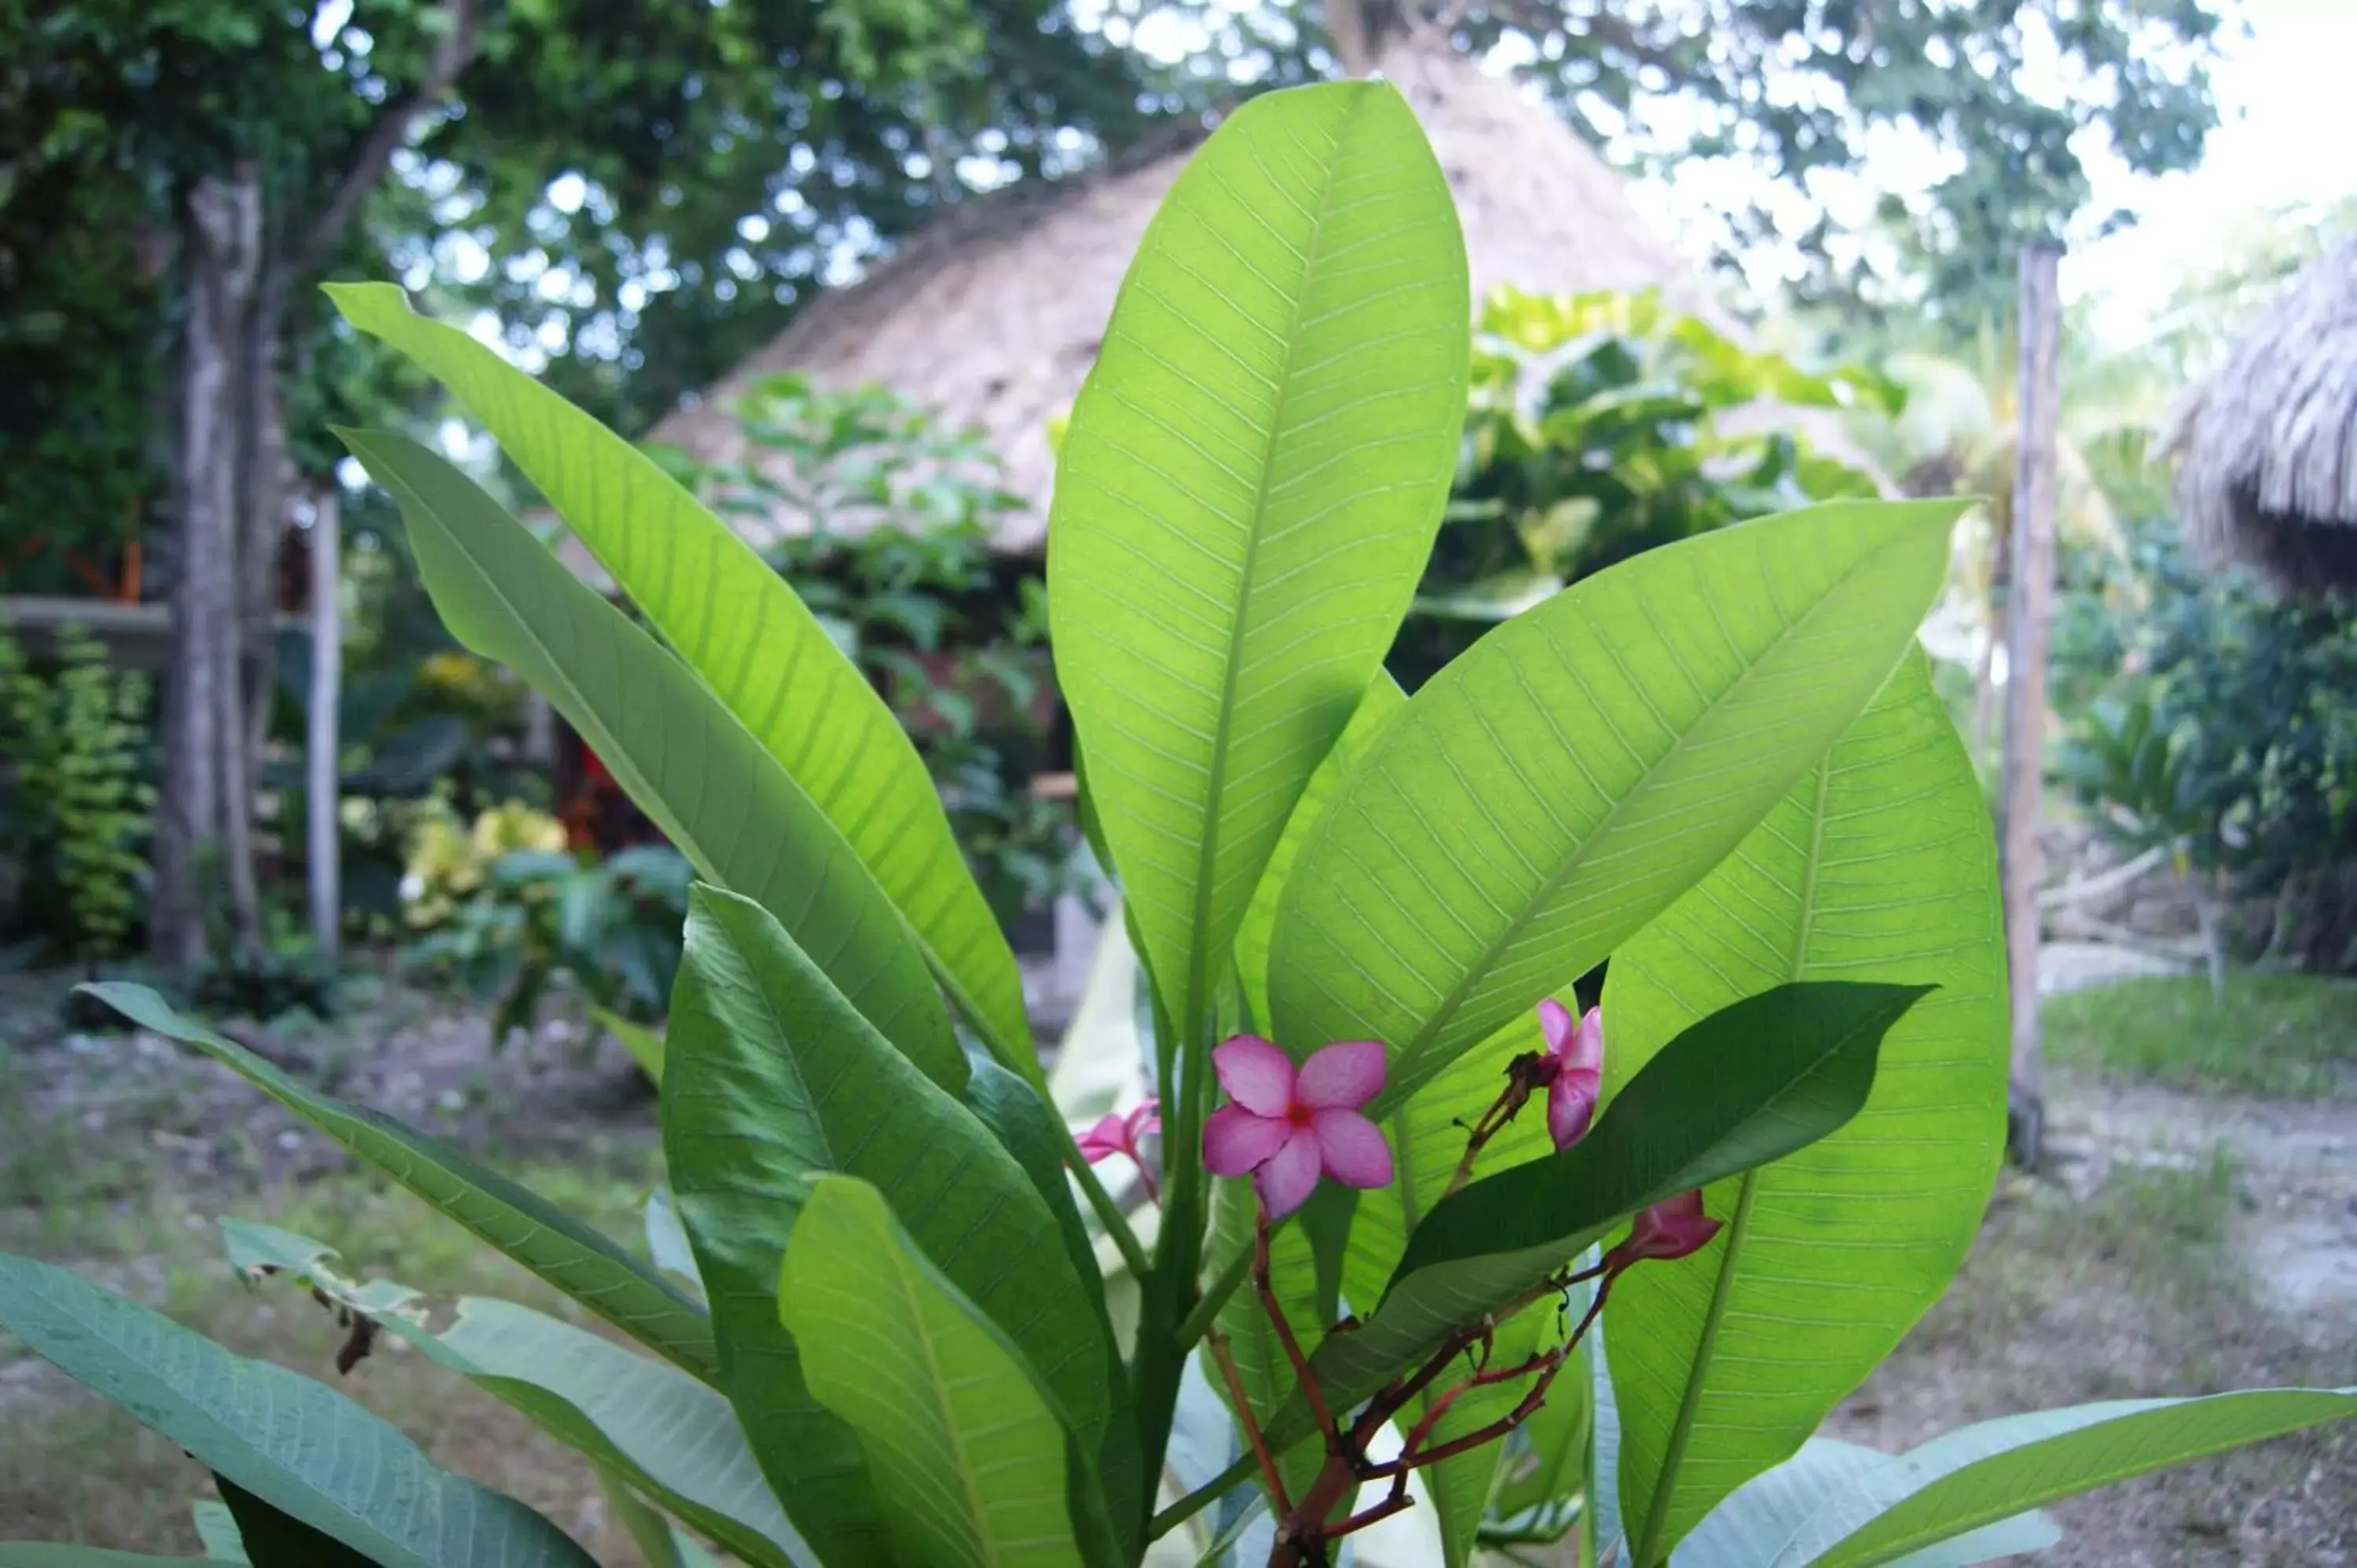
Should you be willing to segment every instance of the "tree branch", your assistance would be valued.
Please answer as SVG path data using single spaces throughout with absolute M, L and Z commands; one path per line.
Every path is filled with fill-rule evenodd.
M 444 0 L 447 28 L 434 46 L 426 70 L 414 89 L 390 104 L 370 131 L 330 199 L 273 272 L 283 288 L 322 264 L 370 193 L 378 186 L 418 115 L 437 102 L 479 54 L 482 39 L 481 0 Z

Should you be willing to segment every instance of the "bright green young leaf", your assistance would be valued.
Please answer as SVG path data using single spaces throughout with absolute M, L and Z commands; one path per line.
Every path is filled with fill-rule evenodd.
M 807 1384 L 812 1369 L 780 1322 L 774 1298 L 778 1266 L 814 1176 L 839 1171 L 876 1186 L 927 1256 L 1023 1349 L 1078 1425 L 1077 1439 L 1093 1455 L 1108 1423 L 1110 1353 L 1090 1299 L 1095 1282 L 1081 1273 L 1052 1212 L 1019 1163 L 975 1116 L 916 1069 L 863 1019 L 768 913 L 748 900 L 700 885 L 691 896 L 685 946 L 672 1005 L 662 1122 L 673 1188 L 712 1301 L 726 1386 L 769 1476 L 803 1535 L 826 1561 L 882 1561 L 891 1505 L 870 1487 L 856 1437 Z
M 347 320 L 416 361 L 468 406 L 717 699 L 836 829 L 913 929 L 926 961 L 1002 1061 L 1036 1079 L 1038 1069 L 1014 957 L 955 844 L 934 783 L 897 718 L 782 578 L 650 458 L 457 328 L 415 315 L 399 287 L 378 284 L 330 285 L 327 291 Z
M 1300 791 L 1351 716 L 1404 614 L 1429 551 L 1458 454 L 1468 371 L 1470 302 L 1462 243 L 1447 183 L 1409 106 L 1389 84 L 1361 81 L 1300 88 L 1254 98 L 1230 117 L 1182 170 L 1142 242 L 1061 446 L 1049 536 L 1049 604 L 1060 680 L 1088 760 L 1088 784 L 1166 1005 L 1176 1018 L 1202 1020 L 1246 905 Z
M 1431 1354 L 1456 1326 L 1535 1298 L 1549 1278 L 1626 1217 L 1653 1203 L 1789 1154 L 1841 1126 L 1867 1100 L 1882 1035 L 1923 992 L 1900 986 L 1815 983 L 1784 987 L 1743 1001 L 1700 1022 L 1663 1049 L 1574 1147 L 1484 1177 L 1432 1207 L 1412 1237 L 1380 1305 L 1361 1328 L 1328 1341 L 1312 1362 L 1329 1398 L 1342 1405 L 1363 1399 Z M 1271 1425 L 1274 1439 L 1290 1443 L 1308 1424 L 1296 1402 Z
M 1910 1554 L 2048 1502 L 2222 1451 L 2357 1414 L 2357 1388 L 2246 1390 L 2201 1398 L 2110 1402 L 2005 1417 L 1953 1431 L 1920 1446 L 1829 1498 L 1798 1528 L 1767 1568 L 1864 1568 L 1907 1561 Z
M 1614 955 L 1605 999 L 1607 1095 L 1687 1026 L 1745 994 L 1787 982 L 1826 980 L 1938 985 L 1886 1036 L 1867 1105 L 1841 1130 L 1777 1163 L 1725 1181 L 1706 1195 L 1709 1211 L 1730 1220 L 1709 1249 L 1674 1265 L 1636 1269 L 1616 1289 L 1605 1316 L 1640 1328 L 1616 1341 L 1613 1369 L 1623 1430 L 1621 1501 L 1635 1543 L 1666 1552 L 1738 1485 L 1793 1454 L 1947 1287 L 1976 1233 L 2004 1149 L 2007 1048 L 2004 942 L 1992 830 L 1978 780 L 1916 650 L 1869 709 L 1717 870 Z
M 823 1175 L 813 1184 L 786 1251 L 777 1291 L 778 1307 L 802 1354 L 813 1393 L 858 1433 L 888 1510 L 899 1561 L 939 1568 L 1081 1568 L 1068 1505 L 1065 1436 L 1049 1392 L 1017 1349 L 928 1259 L 896 1220 L 882 1194 L 854 1177 Z
M 289 1516 L 223 1477 L 215 1476 L 215 1483 L 234 1522 L 240 1552 L 250 1568 L 377 1568 L 372 1560 L 317 1528 Z
M 962 1086 L 966 1067 L 937 992 L 906 923 L 836 826 L 683 663 L 568 571 L 525 529 L 447 462 L 404 436 L 344 430 L 344 442 L 401 505 L 423 579 L 447 628 L 466 646 L 509 667 L 559 709 L 700 874 L 766 907 L 820 963 L 834 983 L 888 1040 L 951 1091 Z
M 1762 1568 L 1813 1512 L 1829 1500 L 1879 1471 L 1906 1461 L 1865 1446 L 1812 1436 L 1793 1456 L 1745 1483 L 1717 1506 L 1676 1548 L 1671 1558 L 1673 1568 Z M 2044 1515 L 2032 1510 L 1975 1530 L 1923 1552 L 1895 1560 L 1908 1568 L 1953 1568 L 2043 1551 L 2061 1540 L 2061 1530 Z
M 1392 1048 L 1392 1075 L 1372 1112 L 1385 1114 L 1474 1044 L 1593 967 L 1727 854 L 1865 708 L 1904 651 L 1944 577 L 1949 528 L 1962 502 L 1836 503 L 1757 521 L 1647 553 L 1584 581 L 1490 634 L 1423 688 L 1383 732 L 1311 833 L 1278 909 L 1271 1000 L 1275 1039 L 1297 1054 L 1334 1038 L 1381 1038 Z
M 199 1049 L 536 1276 L 700 1379 L 712 1381 L 719 1372 L 710 1323 L 700 1307 L 606 1237 L 510 1179 L 486 1169 L 444 1143 L 379 1114 L 311 1091 L 250 1051 L 181 1016 L 150 989 L 120 983 L 101 983 L 81 988 L 140 1026 Z
M 596 1568 L 590 1557 L 550 1522 L 513 1499 L 438 1469 L 400 1431 L 318 1382 L 274 1365 L 241 1358 L 150 1310 L 91 1285 L 69 1271 L 0 1254 L 0 1328 L 232 1483 L 387 1568 Z
M 391 1280 L 358 1281 L 337 1268 L 332 1248 L 277 1228 L 241 1221 L 222 1222 L 231 1264 L 246 1278 L 280 1273 L 371 1319 L 438 1363 L 510 1403 L 561 1441 L 619 1474 L 748 1563 L 785 1568 L 809 1556 L 757 1465 L 727 1400 L 715 1390 L 593 1334 L 526 1307 L 491 1298 L 430 1296 Z
M 1264 1030 L 1269 1018 L 1268 974 L 1271 945 L 1281 896 L 1311 827 L 1339 791 L 1342 773 L 1367 751 L 1386 725 L 1407 703 L 1405 695 L 1388 671 L 1378 669 L 1343 731 L 1310 777 L 1285 826 L 1240 924 L 1234 943 L 1239 972 L 1253 1020 Z

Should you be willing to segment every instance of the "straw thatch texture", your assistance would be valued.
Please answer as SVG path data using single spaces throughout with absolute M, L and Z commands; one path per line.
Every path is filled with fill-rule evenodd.
M 2180 457 L 2177 494 L 2187 540 L 2209 559 L 2247 561 L 2289 591 L 2357 587 L 2357 239 L 2351 239 L 2309 268 L 2235 345 L 2223 366 L 2191 391 L 2173 419 L 2166 442 Z
M 1034 503 L 996 542 L 1006 551 L 1035 550 L 1042 542 L 1053 467 L 1047 426 L 1070 405 L 1092 362 L 1125 268 L 1157 206 L 1202 134 L 1182 134 L 1098 174 L 974 201 L 931 224 L 856 285 L 813 300 L 785 331 L 688 408 L 665 419 L 651 434 L 708 462 L 740 463 L 747 456 L 731 412 L 738 394 L 762 376 L 794 370 L 830 388 L 879 381 L 957 424 L 974 424 L 1006 462 L 1009 488 Z M 1506 282 L 1537 293 L 1660 288 L 1677 307 L 1715 314 L 1695 267 L 1650 228 L 1628 200 L 1620 177 L 1546 111 L 1435 39 L 1399 38 L 1385 48 L 1381 69 L 1408 97 L 1432 141 L 1458 203 L 1476 295 Z M 757 522 L 738 524 L 756 545 L 767 543 Z

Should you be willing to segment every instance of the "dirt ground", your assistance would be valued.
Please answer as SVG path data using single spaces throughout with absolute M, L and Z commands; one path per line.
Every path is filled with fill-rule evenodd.
M 2276 1102 L 2064 1080 L 2054 1098 L 2056 1169 L 2038 1179 L 2008 1174 L 1959 1281 L 1892 1358 L 1834 1416 L 1832 1434 L 1886 1448 L 1903 1448 L 1959 1424 L 2028 1409 L 2092 1401 L 2292 1384 L 2344 1385 L 2357 1380 L 2357 1104 L 2346 1100 Z M 2055 1505 L 2066 1539 L 2038 1563 L 2116 1568 L 2357 1564 L 2357 1423 L 2343 1423 Z
M 2037 1177 L 2008 1175 L 1964 1275 L 1900 1351 L 1834 1418 L 1834 1434 L 1895 1449 L 1973 1419 L 2083 1400 L 2277 1384 L 2357 1382 L 2357 1096 L 2283 1102 L 2066 1077 L 2053 1093 L 2056 1168 Z M 546 1292 L 397 1192 L 354 1172 L 338 1151 L 216 1069 L 149 1036 L 69 1031 L 59 1017 L 57 981 L 0 978 L 0 1247 L 73 1265 L 241 1348 L 323 1376 L 339 1335 L 307 1302 L 253 1294 L 229 1281 L 211 1220 L 228 1213 L 269 1219 L 337 1243 L 350 1262 L 436 1288 L 494 1292 L 562 1311 Z M 386 982 L 363 988 L 355 1009 L 334 1024 L 240 1032 L 258 1050 L 346 1098 L 383 1108 L 472 1145 L 621 1237 L 636 1234 L 636 1210 L 656 1169 L 651 1100 L 618 1049 L 562 1023 L 493 1053 L 480 1011 Z M 2058 1506 L 2068 1539 L 2040 1563 L 2111 1568 L 2357 1564 L 2357 1422 Z M 0 1347 L 0 1538 L 76 1539 L 152 1551 L 192 1551 L 186 1503 L 204 1480 L 176 1451 L 78 1393 L 43 1365 Z M 502 1407 L 397 1353 L 369 1361 L 344 1385 L 451 1465 L 526 1498 L 616 1565 L 637 1563 L 579 1465 Z

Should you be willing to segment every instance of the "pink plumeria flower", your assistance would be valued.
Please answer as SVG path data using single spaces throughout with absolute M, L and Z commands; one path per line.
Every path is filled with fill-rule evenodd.
M 1076 1139 L 1080 1151 L 1092 1165 L 1117 1155 L 1126 1156 L 1136 1165 L 1149 1199 L 1159 1202 L 1158 1180 L 1141 1150 L 1144 1136 L 1160 1132 L 1157 1100 L 1147 1099 L 1125 1116 L 1109 1112 Z
M 1688 1256 L 1706 1245 L 1721 1228 L 1721 1222 L 1706 1217 L 1698 1189 L 1648 1207 L 1637 1216 L 1630 1236 L 1606 1254 L 1602 1263 L 1612 1273 L 1645 1260 L 1673 1261 Z
M 1215 1111 L 1204 1125 L 1204 1167 L 1215 1176 L 1251 1176 L 1269 1219 L 1283 1218 L 1305 1203 L 1323 1175 L 1357 1189 L 1383 1187 L 1394 1179 L 1393 1155 L 1379 1128 L 1360 1110 L 1382 1090 L 1387 1074 L 1383 1046 L 1373 1041 L 1339 1042 L 1318 1049 L 1297 1070 L 1284 1051 L 1264 1037 L 1240 1034 L 1213 1050 L 1215 1072 L 1232 1102 Z
M 1538 1013 L 1547 1049 L 1541 1060 L 1540 1077 L 1548 1086 L 1547 1126 L 1556 1150 L 1569 1149 L 1585 1136 L 1592 1122 L 1599 1094 L 1604 1046 L 1600 1007 L 1591 1008 L 1575 1024 L 1569 1010 L 1550 997 L 1539 1003 Z

